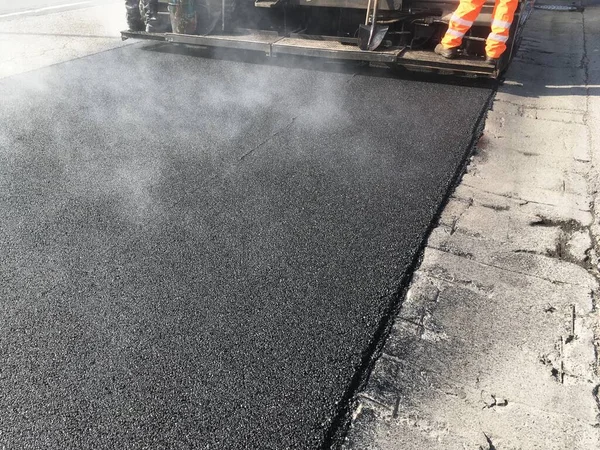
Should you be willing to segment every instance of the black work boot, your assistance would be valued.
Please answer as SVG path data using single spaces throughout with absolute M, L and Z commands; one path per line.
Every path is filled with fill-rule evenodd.
M 170 31 L 170 24 L 165 21 L 160 19 L 157 13 L 147 15 L 146 24 L 146 31 L 153 33 L 164 33 Z
M 146 25 L 146 32 L 153 33 L 163 33 L 168 31 L 170 24 L 160 20 L 158 13 L 158 5 L 157 1 L 149 0 L 143 0 L 140 2 L 143 13 Z
M 137 0 L 126 0 L 126 19 L 129 31 L 143 31 L 145 28 L 145 26 L 141 16 Z
M 146 20 L 146 32 L 153 33 L 160 32 L 158 31 L 159 25 L 158 27 L 159 22 L 157 13 L 153 15 L 149 15 Z
M 445 58 L 450 59 L 454 59 L 458 57 L 459 56 L 458 49 L 457 47 L 449 48 L 444 48 L 442 44 L 440 43 L 435 47 L 434 52 L 439 55 Z
M 499 58 L 495 58 L 488 56 L 487 55 L 485 61 L 490 64 L 497 65 L 499 61 Z
M 128 17 L 127 22 L 129 32 L 130 31 L 144 31 L 145 27 L 143 22 L 140 20 L 130 20 Z

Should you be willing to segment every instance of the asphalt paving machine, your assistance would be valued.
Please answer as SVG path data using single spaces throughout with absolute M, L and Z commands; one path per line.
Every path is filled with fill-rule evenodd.
M 228 48 L 244 51 L 263 52 L 269 56 L 291 55 L 355 61 L 401 70 L 430 71 L 460 75 L 496 78 L 504 71 L 517 48 L 523 27 L 533 8 L 533 0 L 521 0 L 512 24 L 508 49 L 497 64 L 485 62 L 485 39 L 490 31 L 494 0 L 487 0 L 478 19 L 464 38 L 460 58 L 449 60 L 434 53 L 433 49 L 443 36 L 458 0 L 159 0 L 159 16 L 169 31 L 165 33 L 153 33 L 129 31 L 122 31 L 123 39 L 133 38 L 159 40 L 171 43 L 205 47 Z

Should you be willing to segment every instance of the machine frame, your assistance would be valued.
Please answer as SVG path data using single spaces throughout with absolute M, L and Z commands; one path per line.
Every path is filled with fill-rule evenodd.
M 236 49 L 243 51 L 261 52 L 270 57 L 290 55 L 340 60 L 359 61 L 375 65 L 384 65 L 394 69 L 435 72 L 462 76 L 498 78 L 507 67 L 519 44 L 523 27 L 533 8 L 533 0 L 520 0 L 511 29 L 508 50 L 496 65 L 487 63 L 481 53 L 488 33 L 494 4 L 491 0 L 487 0 L 478 19 L 464 39 L 463 48 L 464 55 L 457 59 L 449 60 L 434 53 L 433 48 L 447 27 L 448 20 L 458 4 L 458 0 L 382 0 L 376 22 L 393 24 L 382 45 L 374 51 L 363 51 L 358 48 L 356 37 L 352 35 L 352 26 L 335 30 L 329 25 L 319 25 L 314 18 L 323 17 L 331 23 L 335 17 L 354 20 L 360 17 L 363 23 L 368 0 L 255 0 L 254 4 L 244 3 L 245 9 L 231 10 L 231 2 L 244 0 L 195 0 L 205 8 L 204 13 L 212 24 L 208 26 L 198 23 L 198 34 L 154 33 L 127 31 L 121 33 L 123 39 L 146 39 L 193 46 Z M 160 17 L 168 22 L 167 0 L 160 0 Z M 261 14 L 269 17 L 268 26 L 259 27 Z M 418 39 L 424 40 L 427 45 L 413 45 Z M 323 34 L 313 32 L 322 28 Z

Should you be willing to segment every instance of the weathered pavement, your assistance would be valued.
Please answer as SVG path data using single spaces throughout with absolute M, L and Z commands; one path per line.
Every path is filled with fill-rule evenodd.
M 53 2 L 50 6 L 59 6 L 59 3 L 76 4 L 59 13 L 47 14 L 23 13 L 34 8 L 47 5 L 48 2 L 34 1 L 17 4 L 13 2 L 3 7 L 3 14 L 13 14 L 18 12 L 19 16 L 0 17 L 0 79 L 5 77 L 38 69 L 103 51 L 131 44 L 131 42 L 122 42 L 119 31 L 124 27 L 123 0 L 107 0 L 102 2 L 102 6 L 95 6 L 77 10 L 78 1 Z M 95 0 L 91 4 L 99 2 Z
M 600 409 L 598 359 L 600 324 L 597 306 L 598 286 L 600 157 L 600 6 L 588 7 L 583 14 L 536 11 L 527 26 L 524 41 L 487 118 L 485 131 L 467 172 L 430 237 L 424 257 L 380 357 L 356 405 L 353 423 L 344 447 L 348 449 L 535 449 L 594 450 L 600 448 Z
M 124 3 L 119 0 L 33 0 L 20 0 L 17 2 L 3 1 L 0 5 L 0 18 L 20 16 L 26 13 L 29 15 L 44 14 L 50 11 L 54 12 L 70 10 L 76 8 L 83 8 L 92 6 L 95 4 L 101 4 L 105 6 L 108 3 L 115 2 Z
M 0 79 L 0 254 L 0 313 L 0 444 L 11 449 L 42 448 L 216 448 L 296 449 L 321 447 L 380 325 L 471 142 L 473 131 L 491 92 L 487 89 L 377 77 L 324 67 L 282 66 L 163 52 L 159 45 L 137 44 L 23 73 Z M 56 53 L 49 42 L 46 54 L 54 63 L 81 56 L 91 48 L 75 48 L 94 37 L 45 36 L 65 48 Z M 11 30 L 27 33 L 40 17 L 27 18 Z M 100 35 L 98 49 L 121 44 Z M 68 12 L 73 17 L 89 11 Z

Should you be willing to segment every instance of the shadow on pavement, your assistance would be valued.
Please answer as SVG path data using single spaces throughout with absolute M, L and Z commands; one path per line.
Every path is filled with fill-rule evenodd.
M 297 56 L 287 56 L 269 57 L 259 52 L 251 52 L 232 49 L 224 49 L 184 46 L 161 43 L 148 43 L 140 47 L 145 51 L 182 55 L 203 58 L 241 62 L 252 64 L 274 66 L 332 73 L 343 73 L 368 76 L 379 78 L 403 79 L 413 81 L 487 89 L 493 89 L 498 85 L 496 80 L 481 78 L 471 78 L 423 72 L 414 72 L 383 67 L 372 67 L 363 62 L 339 61 Z

